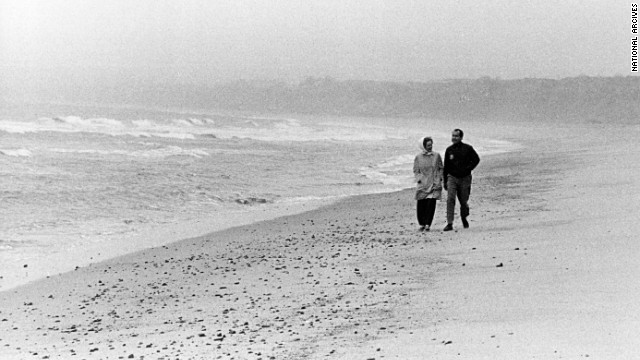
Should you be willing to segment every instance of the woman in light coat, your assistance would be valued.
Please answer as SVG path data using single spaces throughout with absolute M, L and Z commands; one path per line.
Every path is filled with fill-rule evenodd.
M 417 184 L 417 188 L 415 198 L 417 201 L 417 214 L 418 222 L 420 226 L 419 231 L 429 231 L 435 212 L 437 200 L 441 199 L 443 175 L 443 162 L 440 154 L 432 151 L 433 141 L 431 137 L 423 137 L 420 142 L 421 153 L 415 156 L 413 170 Z

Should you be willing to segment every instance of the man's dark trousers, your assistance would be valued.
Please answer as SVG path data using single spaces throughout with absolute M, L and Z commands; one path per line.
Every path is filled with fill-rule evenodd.
M 469 210 L 468 201 L 470 194 L 472 179 L 472 175 L 470 175 L 460 178 L 455 177 L 451 175 L 448 175 L 447 184 L 447 224 L 453 224 L 454 220 L 454 213 L 456 200 L 456 196 L 460 204 L 460 215 L 464 220 L 469 214 Z

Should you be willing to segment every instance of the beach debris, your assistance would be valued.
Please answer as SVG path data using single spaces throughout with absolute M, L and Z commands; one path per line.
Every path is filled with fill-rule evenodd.
M 503 263 L 499 263 L 499 264 L 495 266 L 497 267 L 503 267 L 504 266 Z
M 234 348 L 239 359 L 251 355 L 269 359 L 285 358 L 290 348 L 284 344 L 306 343 L 307 331 L 326 332 L 336 326 L 355 326 L 357 336 L 364 338 L 387 332 L 393 333 L 395 327 L 377 323 L 371 316 L 378 310 L 386 311 L 401 298 L 408 296 L 403 283 L 375 276 L 403 276 L 418 265 L 397 261 L 413 242 L 407 240 L 413 233 L 394 230 L 373 231 L 363 218 L 356 221 L 329 221 L 316 219 L 315 226 L 326 226 L 327 230 L 308 228 L 314 221 L 280 221 L 274 226 L 279 233 L 265 232 L 265 225 L 234 230 L 241 239 L 221 245 L 213 235 L 202 242 L 187 242 L 179 246 L 161 246 L 144 260 L 86 267 L 80 275 L 88 280 L 62 287 L 72 289 L 68 294 L 48 292 L 42 296 L 56 295 L 45 304 L 76 302 L 78 321 L 76 326 L 63 316 L 50 317 L 51 323 L 44 323 L 41 329 L 48 329 L 48 336 L 65 336 L 74 343 L 82 343 L 99 333 L 113 329 L 126 329 L 126 336 L 104 345 L 93 356 L 125 346 L 130 349 L 119 357 L 132 359 L 153 354 L 159 357 L 181 358 L 184 349 L 201 353 L 217 351 L 221 357 L 232 358 Z M 139 334 L 131 332 L 130 323 L 144 324 L 150 321 L 157 326 L 149 332 L 157 335 L 153 343 L 133 341 Z M 388 251 L 384 262 L 370 263 L 360 259 L 376 256 Z M 299 292 L 316 294 L 309 301 L 300 303 Z M 0 331 L 13 326 L 14 319 L 0 323 Z M 23 308 L 26 314 L 40 314 L 38 307 Z M 173 338 L 167 335 L 176 331 L 185 335 Z M 98 343 L 89 343 L 85 351 L 98 347 Z M 181 309 L 180 318 L 172 311 L 174 307 Z M 253 346 L 264 346 L 265 351 L 258 352 Z M 140 353 L 133 353 L 131 347 L 140 349 Z M 45 349 L 35 347 L 41 355 Z M 333 347 L 332 356 L 340 351 Z M 372 348 L 380 354 L 381 348 Z M 391 217 L 385 221 L 398 221 Z M 100 310 L 109 303 L 107 310 Z

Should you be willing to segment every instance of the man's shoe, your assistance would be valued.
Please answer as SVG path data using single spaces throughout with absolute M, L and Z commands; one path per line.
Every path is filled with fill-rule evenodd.
M 466 218 L 462 218 L 462 220 L 461 218 L 463 226 L 466 230 L 466 228 L 469 228 L 469 224 Z
M 418 232 L 422 232 L 425 231 L 425 226 L 420 226 L 418 230 Z
M 452 224 L 447 224 L 447 226 L 442 230 L 445 231 L 452 231 L 453 229 L 453 228 Z

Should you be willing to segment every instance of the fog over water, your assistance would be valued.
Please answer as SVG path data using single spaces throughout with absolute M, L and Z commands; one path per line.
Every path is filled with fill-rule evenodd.
M 488 1 L 321 1 L 315 2 L 285 1 L 101 1 L 59 0 L 41 1 L 5 0 L 0 3 L 0 64 L 5 90 L 16 87 L 61 88 L 89 82 L 98 87 L 106 80 L 118 82 L 139 81 L 151 83 L 213 83 L 247 79 L 300 81 L 308 77 L 331 77 L 341 80 L 356 79 L 402 81 L 424 81 L 455 78 L 499 77 L 504 78 L 559 78 L 583 75 L 592 76 L 629 75 L 630 4 L 625 1 Z

